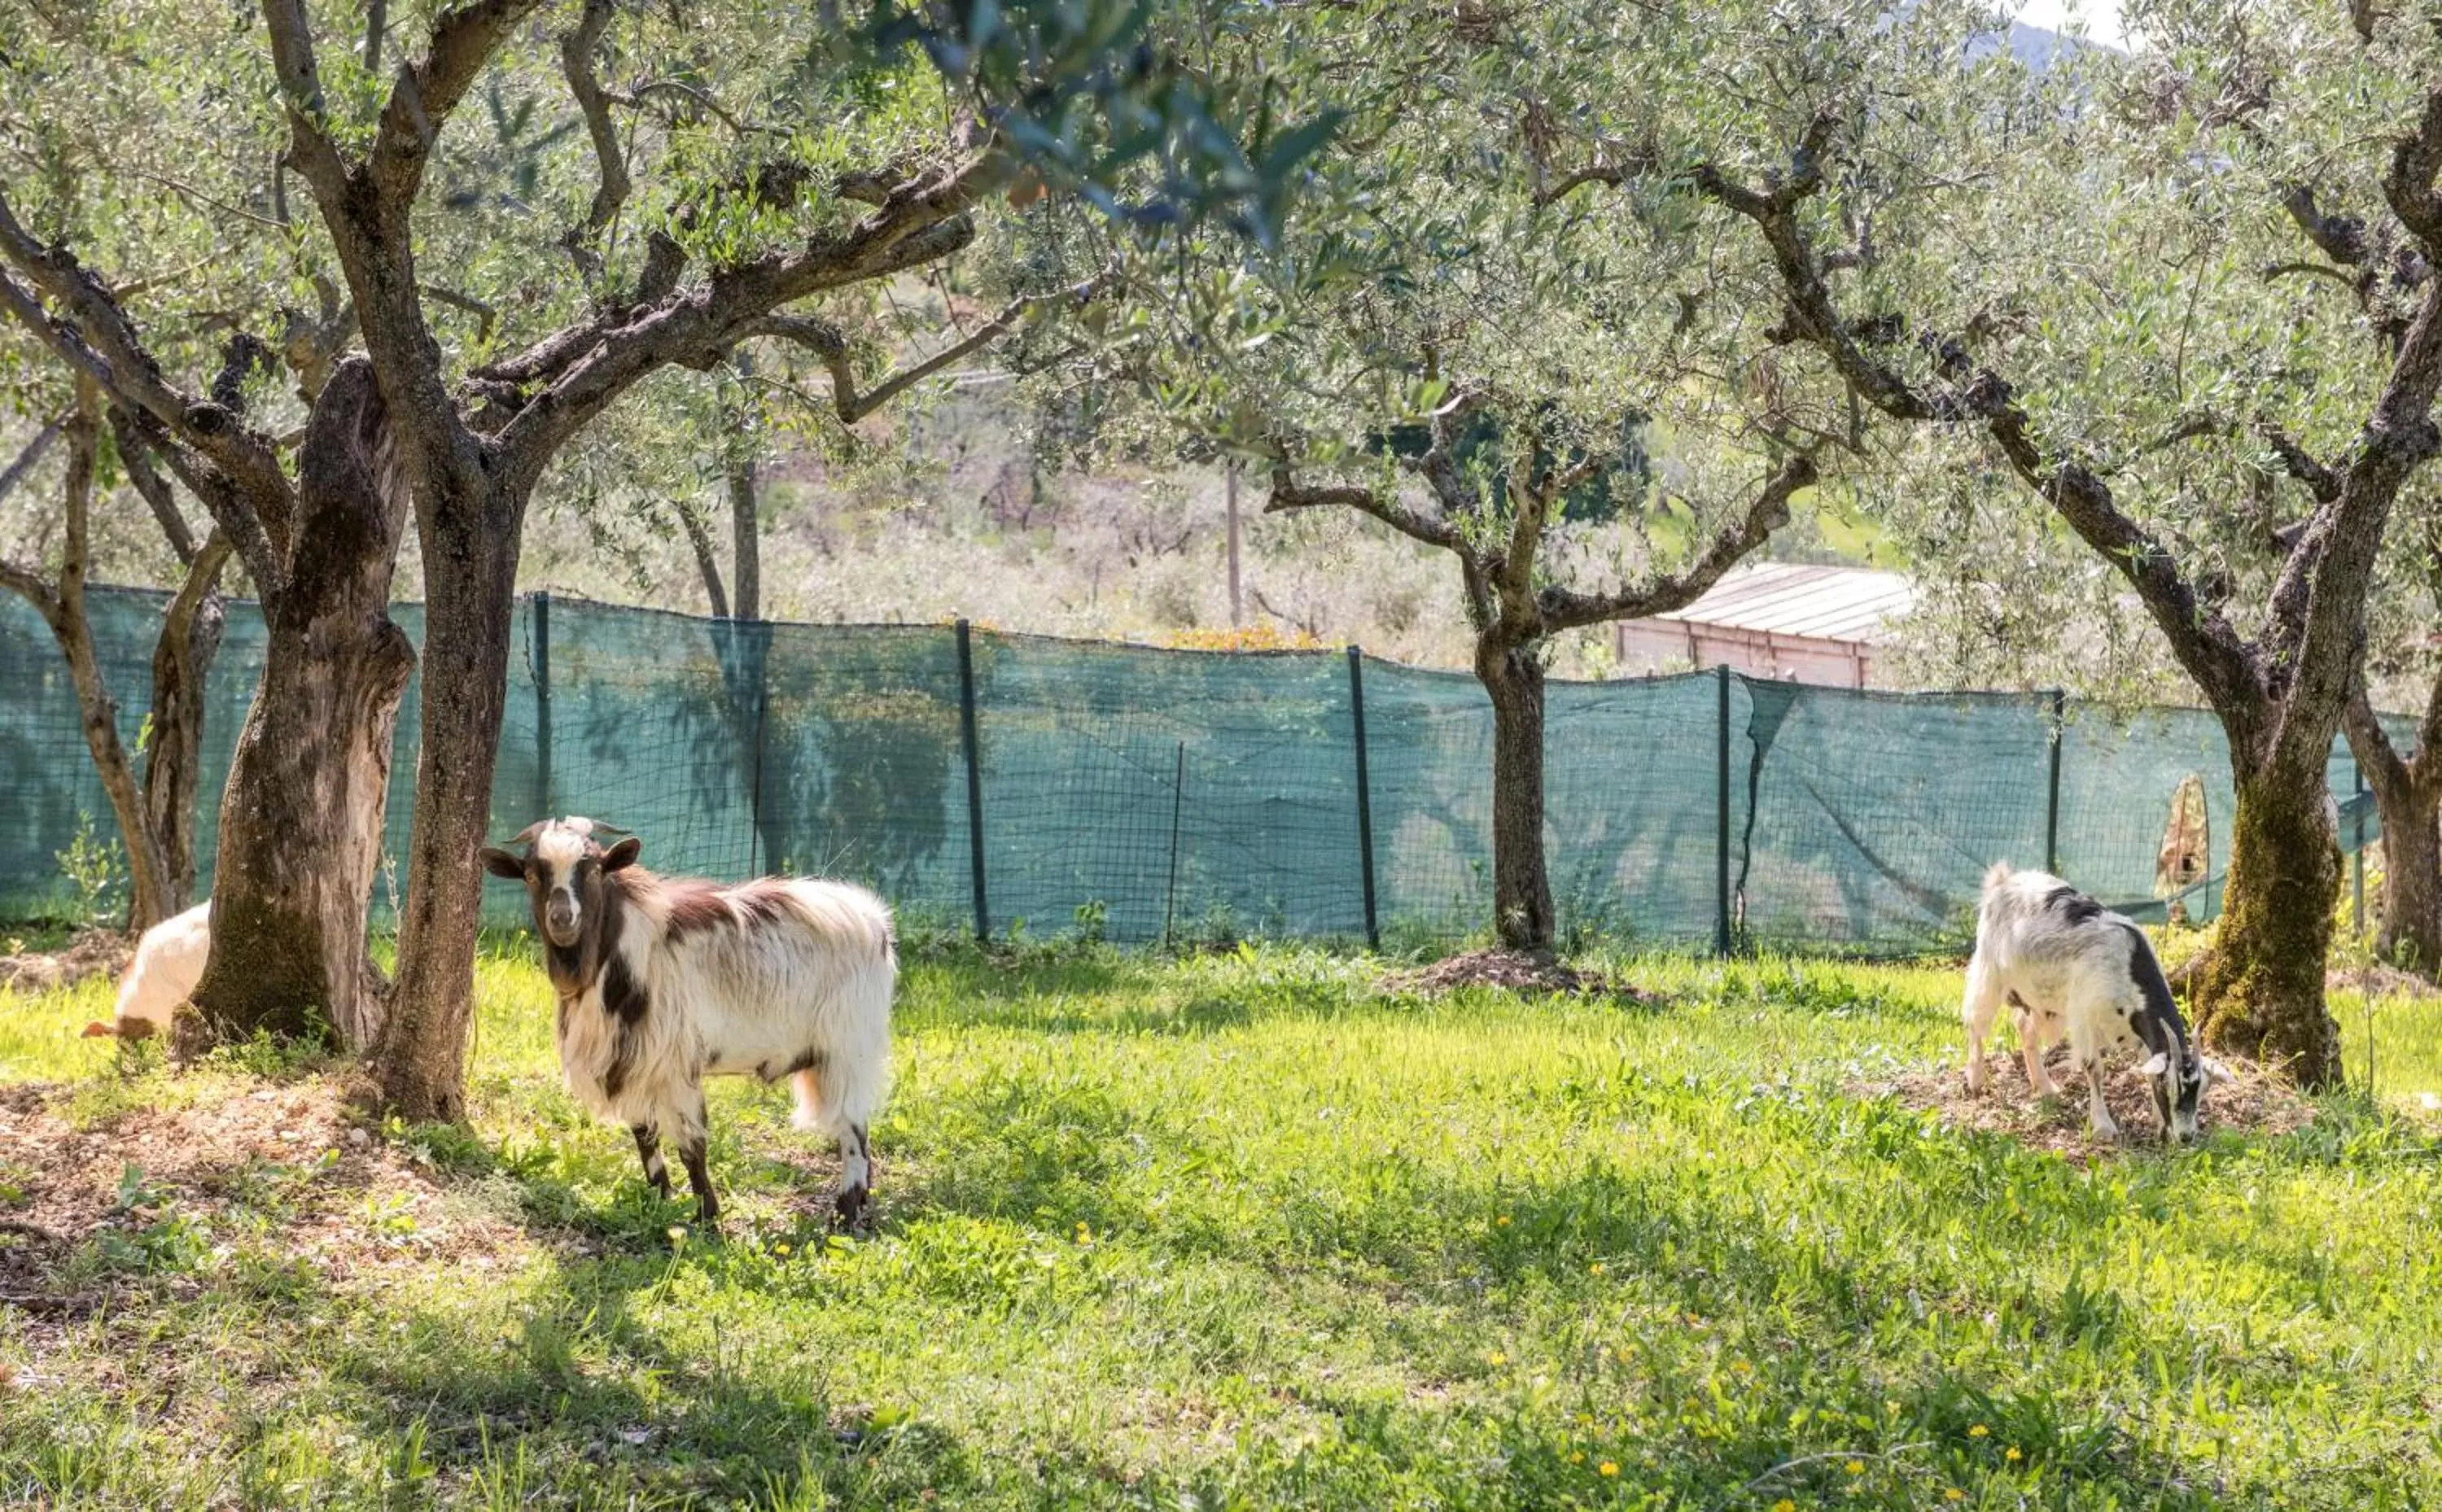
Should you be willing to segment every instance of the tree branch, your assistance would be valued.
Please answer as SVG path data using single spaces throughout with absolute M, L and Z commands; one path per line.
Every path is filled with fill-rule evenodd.
M 533 478 L 563 443 L 645 375 L 667 364 L 708 370 L 777 308 L 831 289 L 879 278 L 949 255 L 971 242 L 975 231 L 968 209 L 1011 173 L 1007 155 L 989 148 L 954 171 L 894 190 L 887 203 L 847 232 L 818 234 L 800 248 L 714 270 L 706 286 L 642 310 L 606 311 L 594 320 L 480 374 L 497 409 L 494 446 L 504 473 Z M 528 397 L 516 378 L 521 373 L 549 386 Z
M 169 483 L 151 464 L 150 449 L 124 409 L 114 405 L 108 413 L 121 465 L 140 497 L 144 499 L 182 565 L 193 563 L 198 549 Z
M 561 70 L 584 119 L 596 160 L 599 179 L 584 222 L 568 232 L 562 240 L 574 254 L 582 249 L 593 258 L 592 272 L 599 273 L 600 257 L 591 252 L 591 243 L 611 222 L 632 189 L 610 107 L 610 99 L 593 73 L 593 55 L 615 14 L 611 0 L 587 0 L 578 24 L 560 43 Z
M 2019 474 L 2086 542 L 2128 579 L 2181 663 L 2216 709 L 2234 710 L 2250 703 L 2258 688 L 2257 663 L 2243 639 L 2221 612 L 2204 602 L 2167 548 L 2119 506 L 2109 485 L 2080 462 L 2049 454 L 2033 439 L 2032 422 L 2007 381 L 1988 369 L 1975 368 L 1955 344 L 1941 354 L 1953 387 L 1923 392 L 1866 350 L 1838 312 L 1794 209 L 1820 182 L 1819 155 L 1828 142 L 1827 117 L 1819 116 L 1792 160 L 1798 167 L 1787 183 L 1768 192 L 1746 189 L 1709 165 L 1700 165 L 1690 176 L 1702 193 L 1755 223 L 1768 245 L 1789 303 L 1781 332 L 1817 347 L 1854 392 L 1889 417 L 1903 421 L 1977 424 L 1993 439 Z
M 74 371 L 91 378 L 125 409 L 143 411 L 209 460 L 258 509 L 268 501 L 283 521 L 290 486 L 279 462 L 275 444 L 223 406 L 187 394 L 169 384 L 103 282 L 82 267 L 65 248 L 42 246 L 18 222 L 4 194 L 0 196 L 0 263 L 14 266 L 69 314 L 66 320 L 54 320 L 38 297 L 0 267 L 0 304 Z
M 46 422 L 5 471 L 0 471 L 0 501 L 4 501 L 40 462 L 61 432 L 63 422 L 59 417 Z
M 919 362 L 893 374 L 867 392 L 858 392 L 851 354 L 846 337 L 831 323 L 813 317 L 774 315 L 753 324 L 747 336 L 781 337 L 808 349 L 824 362 L 831 379 L 833 406 L 843 424 L 853 425 L 910 388 L 994 341 L 1015 328 L 1019 320 L 1030 313 L 1061 302 L 1079 307 L 1090 301 L 1105 285 L 1109 275 L 1101 275 L 1056 293 L 1017 298 L 965 338 Z
M 1310 508 L 1339 506 L 1359 511 L 1425 544 L 1465 553 L 1464 540 L 1449 523 L 1419 514 L 1400 502 L 1394 494 L 1387 495 L 1371 488 L 1353 485 L 1307 485 L 1297 483 L 1286 461 L 1277 461 L 1273 466 L 1271 489 L 1264 513 L 1281 513 Z
M 2350 750 L 2371 785 L 2388 804 L 2408 788 L 2412 774 L 2408 764 L 2398 754 L 2372 706 L 2363 677 L 2355 681 L 2343 711 L 2342 726 Z M 2434 683 L 2434 707 L 2442 707 L 2442 678 Z M 2428 720 L 2430 727 L 2433 710 L 2430 707 Z
M 1728 569 L 1763 543 L 1770 534 L 1788 522 L 1793 496 L 1817 482 L 1817 467 L 1811 453 L 1799 452 L 1781 462 L 1741 517 L 1720 531 L 1705 553 L 1677 573 L 1649 584 L 1599 595 L 1586 594 L 1557 586 L 1544 588 L 1538 600 L 1547 628 L 1556 630 L 1623 618 L 1643 618 L 1682 609 L 1707 592 Z
M 2396 141 L 2383 183 L 2384 197 L 2402 225 L 2422 243 L 2429 257 L 2442 257 L 2442 197 L 2435 194 L 2435 177 L 2442 170 L 2442 89 L 2428 91 L 2415 131 Z
M 436 15 L 426 57 L 402 68 L 382 114 L 366 169 L 391 204 L 401 207 L 413 203 L 437 134 L 517 25 L 541 5 L 544 0 L 474 0 Z
M 729 617 L 729 605 L 723 587 L 716 551 L 706 524 L 690 503 L 683 498 L 673 498 L 672 508 L 691 547 L 707 597 L 711 617 L 723 620 Z
M 2342 475 L 2309 454 L 2277 425 L 2268 422 L 2259 425 L 2259 433 L 2279 457 L 2287 472 L 2306 487 L 2319 503 L 2328 503 L 2339 498 L 2342 485 Z

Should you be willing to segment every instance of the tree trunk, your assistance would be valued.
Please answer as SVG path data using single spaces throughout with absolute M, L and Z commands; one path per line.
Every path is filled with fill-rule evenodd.
M 88 564 L 90 508 L 100 428 L 97 395 L 81 391 L 78 406 L 63 426 L 68 446 L 64 490 L 65 538 L 58 592 L 46 602 L 38 598 L 69 670 L 79 702 L 81 730 L 110 805 L 125 851 L 130 882 L 128 927 L 141 932 L 173 914 L 168 866 L 153 830 L 134 765 L 118 730 L 118 709 L 102 678 L 93 639 L 84 589 Z
M 2442 732 L 2442 681 L 2434 684 L 2413 755 L 2399 756 L 2361 684 L 2352 692 L 2343 725 L 2356 760 L 2375 796 L 2381 822 L 2384 863 L 2377 952 L 2384 959 L 2430 979 L 2442 975 L 2442 835 L 2437 835 L 2437 813 L 2442 813 L 2442 757 L 2434 757 L 2435 737 Z
M 1511 645 L 1494 632 L 1478 636 L 1475 668 L 1491 700 L 1494 716 L 1494 753 L 1492 800 L 1495 927 L 1499 944 L 1507 949 L 1550 954 L 1555 941 L 1555 918 L 1544 847 L 1544 671 L 1532 646 Z
M 213 898 L 211 955 L 194 996 L 200 1030 L 210 1039 L 264 1032 L 311 1037 L 328 1026 L 352 1049 L 369 1045 L 380 1031 L 383 992 L 366 956 L 366 915 L 378 863 L 398 702 L 414 665 L 413 647 L 386 611 L 407 499 L 393 464 L 386 416 L 369 361 L 355 357 L 337 367 L 316 402 L 301 459 L 296 542 L 283 582 L 266 596 L 265 671 L 238 746 L 223 805 Z
M 694 505 L 683 500 L 675 500 L 672 506 L 692 551 L 706 595 L 710 615 L 716 619 L 729 618 L 728 602 L 710 533 Z
M 2422 771 L 2387 799 L 2381 788 L 2375 790 L 2382 826 L 2383 873 L 2380 926 L 2377 938 L 2377 954 L 2393 964 L 2431 979 L 2442 972 L 2442 786 Z
M 2197 1019 L 2205 1043 L 2283 1067 L 2300 1084 L 2312 1090 L 2337 1086 L 2342 1079 L 2339 1029 L 2325 1007 L 2324 972 L 2342 866 L 2324 761 L 2290 756 L 2263 760 L 2248 756 L 2249 745 L 2233 728 L 2231 746 L 2237 798 L 2223 910 L 2214 945 L 2197 986 Z
M 756 465 L 752 459 L 743 458 L 731 461 L 726 469 L 731 506 L 734 554 L 731 609 L 736 618 L 751 621 L 762 618 L 759 592 L 759 527 Z
M 521 501 L 446 497 L 417 501 L 428 588 L 416 809 L 399 943 L 400 975 L 376 1070 L 386 1103 L 412 1121 L 454 1120 L 464 1114 L 465 1056 L 473 1005 L 473 955 L 483 900 L 477 853 L 487 839 L 493 771 L 505 707 Z
M 194 825 L 207 703 L 207 677 L 224 630 L 224 613 L 216 584 L 230 553 L 226 538 L 215 531 L 189 565 L 187 578 L 168 610 L 155 647 L 150 742 L 145 756 L 144 796 L 150 829 L 164 860 L 170 914 L 181 912 L 193 902 L 197 869 Z

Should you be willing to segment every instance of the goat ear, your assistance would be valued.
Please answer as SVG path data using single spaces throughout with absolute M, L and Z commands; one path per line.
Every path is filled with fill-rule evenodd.
M 82 1032 L 81 1037 L 86 1038 L 104 1037 L 116 1037 L 117 1029 L 110 1024 L 99 1021 L 88 1022 Z
M 2160 1077 L 2168 1069 L 2169 1064 L 2166 1054 L 2157 1052 L 2141 1068 L 2142 1074 L 2148 1077 Z
M 617 871 L 637 863 L 641 853 L 641 840 L 631 837 L 620 841 L 605 852 L 602 865 L 605 871 Z
M 2212 1057 L 2202 1057 L 2199 1064 L 2208 1082 L 2230 1083 L 2235 1080 L 2234 1075 L 2226 1065 Z
M 495 847 L 483 847 L 480 853 L 483 868 L 494 876 L 521 881 L 525 878 L 525 864 L 520 858 L 507 851 Z

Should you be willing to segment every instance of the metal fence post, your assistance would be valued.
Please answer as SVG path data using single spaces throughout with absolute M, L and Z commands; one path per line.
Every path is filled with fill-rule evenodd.
M 1364 707 L 1361 648 L 1355 644 L 1347 647 L 1356 765 L 1357 807 L 1364 927 L 1368 947 L 1379 950 L 1375 855 L 1370 797 L 1369 757 Z
M 1730 845 L 1731 761 L 1730 710 L 1731 706 L 1731 669 L 1726 663 L 1717 665 L 1718 712 L 1717 730 L 1717 903 L 1715 955 L 1727 957 L 1731 951 Z
M 536 592 L 530 601 L 531 668 L 536 687 L 536 769 L 530 818 L 554 818 L 551 774 L 553 756 L 550 663 L 550 596 L 547 592 Z
M 967 802 L 970 835 L 974 920 L 976 938 L 981 942 L 990 938 L 977 712 L 969 621 L 961 617 L 956 623 L 956 641 L 959 681 L 961 733 L 967 774 Z
M 2352 885 L 2353 906 L 2357 936 L 2361 942 L 2366 935 L 2366 919 L 2364 886 L 2365 818 L 2361 802 L 2357 804 L 2352 822 L 2354 845 L 2352 854 Z M 2352 753 L 2353 792 L 2360 801 L 2367 789 L 2362 769 Z
M 1175 776 L 1173 822 L 1171 828 L 1168 876 L 1168 894 L 1165 908 L 1164 944 L 1167 949 L 1175 944 L 1175 921 L 1180 831 L 1183 809 L 1185 743 L 1182 738 L 1176 744 L 1176 761 Z
M 2058 834 L 2063 748 L 2065 734 L 2065 692 L 2059 688 L 2050 692 L 2049 769 L 2045 856 L 2045 871 L 2059 875 Z
M 780 869 L 783 860 L 776 847 L 766 847 L 763 783 L 769 699 L 768 663 L 771 639 L 769 622 L 756 620 L 738 626 L 746 635 L 754 670 L 754 689 L 756 701 L 755 743 L 751 765 L 750 825 L 750 873 Z

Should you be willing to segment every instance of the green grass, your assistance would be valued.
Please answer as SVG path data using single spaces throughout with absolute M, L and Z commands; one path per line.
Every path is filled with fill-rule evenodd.
M 829 1240 L 820 1223 L 832 1163 L 786 1131 L 783 1089 L 721 1084 L 712 1167 L 732 1207 L 718 1241 L 644 1195 L 624 1134 L 585 1122 L 556 1085 L 544 982 L 520 959 L 484 959 L 473 1134 L 392 1131 L 436 1189 L 436 1210 L 370 1191 L 341 1216 L 391 1263 L 335 1269 L 276 1242 L 310 1201 L 311 1167 L 263 1172 L 183 1233 L 179 1193 L 141 1191 L 117 1254 L 81 1257 L 117 1300 L 67 1323 L 0 1306 L 0 1357 L 20 1377 L 0 1400 L 0 1498 L 58 1505 L 1272 1507 L 2412 1507 L 2442 1504 L 2442 1270 L 2435 1150 L 2407 1123 L 2344 1099 L 2300 1135 L 2079 1165 L 1841 1092 L 1855 1077 L 1956 1056 L 1955 973 L 1898 968 L 1631 962 L 1631 975 L 1675 997 L 1667 1011 L 1473 993 L 1433 1004 L 1377 996 L 1369 962 L 1275 948 L 1168 962 L 1092 953 L 1008 963 L 960 952 L 911 962 L 900 1011 L 897 1092 L 879 1127 L 881 1227 L 868 1240 Z M 0 1002 L 0 1079 L 75 1081 L 78 1116 L 101 1132 L 125 1106 L 174 1097 L 197 1108 L 285 1084 L 279 1066 L 125 1075 L 73 1029 L 107 1007 L 100 989 Z M 2397 1095 L 2432 1086 L 2434 1005 L 2378 1005 L 2378 1068 Z M 464 1245 L 417 1246 L 452 1216 L 498 1234 L 479 1268 Z

